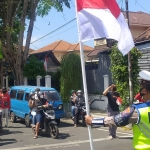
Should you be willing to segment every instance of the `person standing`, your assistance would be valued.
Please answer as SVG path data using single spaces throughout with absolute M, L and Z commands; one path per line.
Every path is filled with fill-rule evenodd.
M 6 128 L 7 126 L 8 128 L 8 115 L 10 108 L 10 96 L 8 95 L 6 87 L 3 87 L 2 90 L 1 99 L 2 97 L 2 110 L 3 118 L 5 118 L 5 123 L 4 123 Z
M 107 97 L 108 99 L 108 103 L 107 108 L 108 116 L 113 116 L 118 114 L 119 112 L 119 105 L 117 103 L 117 98 L 120 96 L 118 92 L 116 92 L 117 88 L 116 90 L 116 85 L 113 84 L 106 89 L 105 90 L 103 93 L 103 95 Z M 109 126 L 109 139 L 117 138 L 116 133 L 117 127 L 115 126 Z
M 133 146 L 134 150 L 150 150 L 150 124 L 149 126 L 150 120 L 150 72 L 145 70 L 142 70 L 139 74 L 139 75 L 141 79 L 140 88 L 139 92 L 141 97 L 144 101 L 143 103 L 135 104 L 134 104 L 130 106 L 126 109 L 118 114 L 110 117 L 100 118 L 94 118 L 91 116 L 85 116 L 85 120 L 87 124 L 92 126 L 93 127 L 101 127 L 116 126 L 120 127 L 125 126 L 131 123 L 132 123 L 133 135 Z
M 74 100 L 76 96 L 76 92 L 77 91 L 73 90 L 71 92 L 70 103 L 71 101 L 71 113 L 72 117 L 71 115 L 72 119 L 73 120 L 74 120 L 75 114 L 75 104 Z

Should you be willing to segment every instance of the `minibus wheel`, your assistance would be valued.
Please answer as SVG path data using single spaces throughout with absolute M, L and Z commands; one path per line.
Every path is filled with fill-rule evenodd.
M 16 122 L 16 117 L 14 113 L 15 112 L 11 112 L 10 118 L 13 124 L 14 123 Z

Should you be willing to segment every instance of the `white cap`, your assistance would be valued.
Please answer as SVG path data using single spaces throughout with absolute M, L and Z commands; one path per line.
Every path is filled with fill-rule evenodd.
M 150 72 L 145 70 L 143 70 L 139 72 L 139 75 L 141 79 L 148 81 L 150 81 Z

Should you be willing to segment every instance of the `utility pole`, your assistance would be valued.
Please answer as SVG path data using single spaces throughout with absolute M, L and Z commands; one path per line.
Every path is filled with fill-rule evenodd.
M 133 100 L 133 91 L 132 80 L 132 76 L 131 78 L 132 75 L 131 70 L 132 72 L 131 59 L 131 53 L 129 50 L 128 57 L 128 66 L 129 80 L 129 84 L 130 98 L 130 104 L 132 104 Z M 129 20 L 129 15 L 128 4 L 128 0 L 125 0 L 126 8 L 126 12 L 127 22 L 130 29 Z

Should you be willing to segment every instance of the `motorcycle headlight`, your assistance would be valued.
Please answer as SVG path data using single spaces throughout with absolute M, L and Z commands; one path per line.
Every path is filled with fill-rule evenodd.
M 64 106 L 60 105 L 59 104 L 58 109 L 63 109 L 63 107 Z

